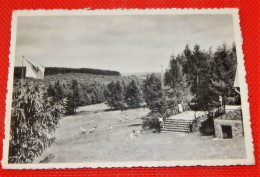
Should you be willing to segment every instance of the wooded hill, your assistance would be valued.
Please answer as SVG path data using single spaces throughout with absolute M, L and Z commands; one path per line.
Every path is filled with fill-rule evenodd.
M 43 80 L 38 79 L 36 80 L 32 78 L 25 78 L 26 83 L 32 82 L 36 84 L 44 85 L 46 91 L 48 89 L 48 95 L 52 97 L 57 101 L 66 97 L 72 99 L 78 97 L 77 106 L 83 106 L 91 104 L 95 104 L 100 103 L 105 101 L 105 97 L 104 92 L 108 84 L 112 82 L 116 83 L 117 82 L 127 85 L 132 81 L 135 80 L 138 85 L 142 84 L 143 80 L 139 78 L 135 78 L 123 76 L 100 75 L 80 73 L 68 73 L 66 74 L 58 74 L 45 76 Z M 15 79 L 14 87 L 20 87 L 20 79 Z M 72 94 L 74 89 L 75 95 L 77 92 L 77 96 Z M 70 113 L 73 113 L 73 110 L 69 110 Z M 75 106 L 70 106 L 73 107 Z
M 120 72 L 107 70 L 96 69 L 88 68 L 73 68 L 55 67 L 46 67 L 45 70 L 45 76 L 59 74 L 77 73 L 83 73 L 99 75 L 104 75 L 117 76 L 121 76 Z M 21 78 L 22 72 L 22 67 L 15 67 L 14 70 L 14 78 Z M 24 66 L 24 76 L 26 71 L 25 67 Z

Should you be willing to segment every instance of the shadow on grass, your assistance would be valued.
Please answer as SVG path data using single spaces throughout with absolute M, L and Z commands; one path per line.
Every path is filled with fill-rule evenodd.
M 140 123 L 138 124 L 133 124 L 126 126 L 128 127 L 139 126 L 143 125 Z
M 139 109 L 143 108 L 141 109 L 146 109 L 146 107 L 139 107 L 135 108 L 126 108 L 122 110 L 120 109 L 118 109 L 110 108 L 102 110 L 105 112 L 112 111 L 119 111 L 123 112 L 129 110 Z
M 98 110 L 84 111 L 80 111 L 73 114 L 68 114 L 71 115 L 85 115 L 89 114 L 96 113 L 108 112 L 121 111 L 121 113 L 123 113 L 128 110 L 141 109 L 141 108 L 145 109 L 144 107 L 140 107 L 140 108 L 127 108 L 123 110 L 111 108 L 104 109 L 102 110 Z M 143 119 L 143 118 L 144 117 L 140 118 Z

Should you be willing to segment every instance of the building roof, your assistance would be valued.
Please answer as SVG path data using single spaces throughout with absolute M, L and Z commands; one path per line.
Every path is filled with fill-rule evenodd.
M 241 108 L 238 108 L 238 109 L 226 111 L 226 113 L 216 118 L 216 119 L 227 120 L 242 120 L 242 113 Z

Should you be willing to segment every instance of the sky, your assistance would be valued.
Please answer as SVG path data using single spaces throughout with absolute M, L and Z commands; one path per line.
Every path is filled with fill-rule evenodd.
M 21 66 L 21 60 L 22 56 L 42 65 L 48 67 L 94 68 L 118 71 L 122 73 L 149 72 L 159 72 L 162 66 L 166 68 L 172 54 L 176 55 L 182 53 L 187 43 L 192 48 L 195 44 L 199 44 L 201 48 L 207 50 L 209 47 L 216 48 L 224 43 L 231 46 L 234 41 L 234 35 L 232 17 L 231 15 L 207 15 L 117 15 L 103 16 L 99 15 L 77 16 L 42 16 L 18 17 L 16 47 L 15 66 Z

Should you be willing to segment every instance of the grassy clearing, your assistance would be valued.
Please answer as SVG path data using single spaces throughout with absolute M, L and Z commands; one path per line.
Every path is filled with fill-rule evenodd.
M 153 133 L 149 131 L 142 131 L 140 136 L 136 138 L 130 139 L 129 136 L 133 130 L 140 130 L 142 121 L 140 118 L 148 113 L 149 109 L 138 109 L 128 110 L 123 112 L 119 111 L 103 111 L 108 108 L 102 104 L 83 107 L 79 109 L 77 115 L 69 116 L 65 117 L 60 121 L 60 125 L 56 132 L 56 142 L 44 152 L 42 156 L 35 159 L 35 163 L 39 162 L 47 156 L 54 155 L 54 157 L 49 161 L 53 163 L 74 162 L 97 162 L 134 161 L 157 161 L 188 160 L 211 159 L 232 159 L 245 158 L 245 149 L 244 138 L 238 138 L 227 140 L 216 140 L 212 137 L 205 136 L 201 136 L 197 133 L 185 134 L 187 133 Z M 93 126 L 97 126 L 96 133 L 82 134 L 80 128 L 81 126 L 88 130 Z M 113 129 L 112 130 L 108 130 L 109 125 L 112 125 Z M 135 119 L 133 115 L 137 115 L 140 119 Z M 128 115 L 128 120 L 126 120 L 126 115 Z M 123 122 L 118 119 L 124 119 Z

